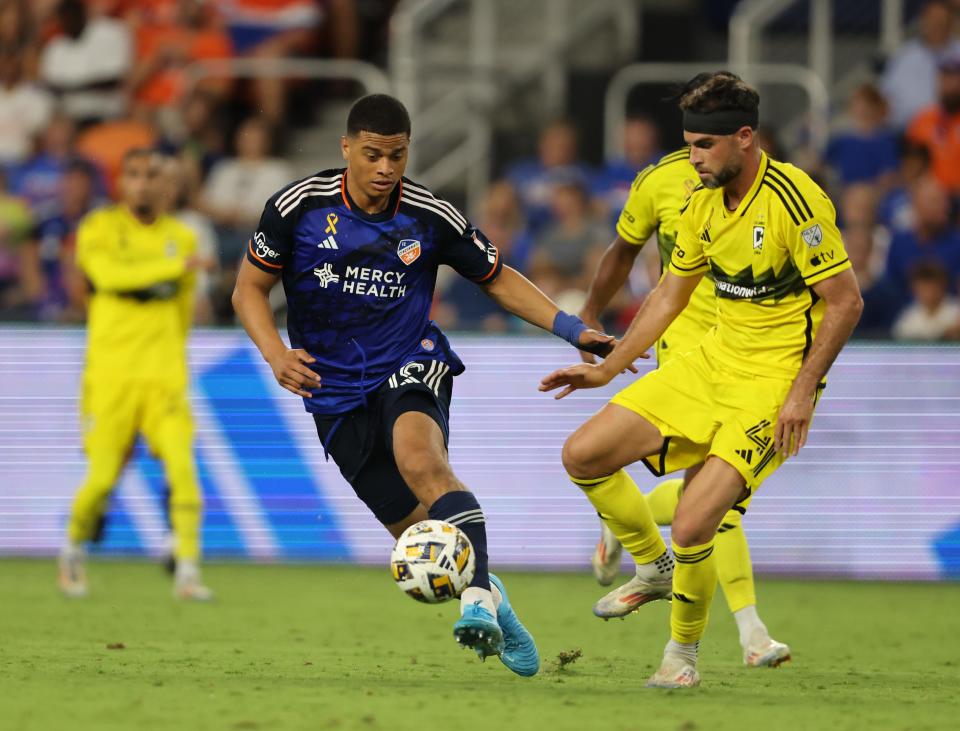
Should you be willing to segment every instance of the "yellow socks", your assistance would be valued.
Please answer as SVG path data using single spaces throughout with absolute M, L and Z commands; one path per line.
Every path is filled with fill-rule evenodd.
M 656 524 L 662 526 L 671 525 L 678 505 L 684 482 L 683 478 L 676 478 L 659 483 L 645 496 Z
M 704 631 L 709 613 L 709 608 L 717 585 L 717 564 L 714 555 L 714 540 L 705 544 L 688 547 L 680 547 L 674 542 L 672 546 L 675 564 L 673 579 L 673 600 L 671 606 L 671 636 L 673 641 L 679 643 L 694 643 L 699 641 Z
M 742 515 L 735 510 L 730 510 L 724 517 L 715 539 L 717 572 L 730 611 L 734 613 L 748 606 L 756 604 L 756 593 L 751 559 L 747 540 L 741 524 Z
M 652 563 L 666 551 L 666 546 L 657 528 L 646 499 L 629 475 L 622 469 L 607 477 L 592 479 L 581 479 L 571 478 L 572 482 L 582 489 L 602 519 L 638 564 Z

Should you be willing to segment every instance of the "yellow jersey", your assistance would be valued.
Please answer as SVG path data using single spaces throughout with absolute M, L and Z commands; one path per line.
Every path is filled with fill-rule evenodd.
M 681 210 L 700 180 L 689 158 L 689 148 L 685 147 L 665 156 L 639 173 L 631 186 L 630 193 L 617 222 L 616 231 L 624 241 L 642 247 L 655 230 L 662 269 L 668 266 L 675 245 Z M 716 299 L 712 282 L 706 279 L 698 285 L 687 306 L 660 338 L 657 344 L 658 362 L 663 363 L 669 355 L 690 350 L 696 346 L 707 332 L 716 322 Z
M 195 253 L 197 244 L 193 232 L 174 218 L 162 214 L 152 224 L 143 224 L 123 205 L 100 209 L 89 214 L 81 221 L 77 234 L 77 264 L 93 288 L 89 303 L 86 369 L 98 379 L 121 380 L 148 380 L 187 385 L 186 340 L 192 317 L 194 274 L 186 268 L 187 259 Z
M 819 326 L 825 306 L 810 287 L 851 267 L 836 222 L 835 207 L 823 191 L 801 170 L 789 164 L 773 161 L 762 153 L 758 173 L 749 190 L 735 211 L 726 210 L 722 189 L 696 188 L 683 210 L 669 270 L 680 276 L 711 273 L 718 302 L 718 324 L 704 341 L 704 347 L 728 366 L 750 373 L 792 379 L 799 370 Z

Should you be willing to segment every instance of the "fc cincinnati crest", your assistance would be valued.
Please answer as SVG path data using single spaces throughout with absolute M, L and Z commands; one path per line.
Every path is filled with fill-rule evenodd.
M 409 265 L 419 258 L 421 251 L 421 244 L 419 240 L 409 239 L 404 239 L 399 242 L 397 252 L 398 256 L 405 265 Z

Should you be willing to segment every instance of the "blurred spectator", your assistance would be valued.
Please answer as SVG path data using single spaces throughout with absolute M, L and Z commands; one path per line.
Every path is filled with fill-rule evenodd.
M 53 112 L 53 100 L 49 93 L 24 79 L 22 57 L 15 51 L 0 51 L 0 164 L 5 165 L 22 162 L 32 151 L 33 138 L 48 124 Z
M 250 117 L 238 129 L 235 136 L 236 157 L 221 160 L 212 169 L 202 194 L 203 208 L 219 228 L 220 248 L 220 260 L 223 265 L 235 268 L 254 227 L 258 222 L 265 200 L 295 177 L 289 162 L 272 156 L 272 130 L 268 120 L 258 117 Z
M 899 317 L 893 327 L 892 334 L 895 339 L 904 340 L 936 341 L 946 339 L 957 339 L 960 335 L 960 305 L 955 298 L 948 295 L 949 278 L 948 273 L 942 266 L 934 262 L 927 262 L 916 265 L 911 271 L 909 279 L 913 302 Z
M 74 264 L 76 231 L 82 217 L 103 201 L 98 200 L 96 192 L 96 170 L 86 161 L 73 161 L 67 165 L 60 193 L 60 205 L 44 217 L 37 219 L 30 245 L 26 248 L 21 275 L 25 292 L 34 312 L 34 318 L 46 321 L 78 321 L 82 316 L 85 285 Z
M 105 174 L 108 189 L 113 195 L 122 168 L 124 155 L 130 150 L 137 148 L 148 148 L 156 146 L 158 138 L 154 130 L 149 124 L 133 119 L 118 119 L 105 121 L 89 126 L 79 134 L 76 145 L 78 153 L 95 162 Z
M 786 160 L 786 154 L 781 144 L 776 130 L 769 126 L 761 125 L 756 132 L 759 148 L 770 157 L 776 160 Z
M 912 202 L 915 218 L 913 228 L 909 231 L 899 233 L 892 238 L 887 260 L 886 274 L 895 287 L 900 306 L 905 305 L 909 295 L 908 274 L 914 266 L 922 262 L 935 261 L 947 271 L 953 282 L 960 273 L 960 234 L 951 222 L 951 206 L 949 196 L 936 181 L 928 177 L 917 183 L 913 189 Z
M 589 179 L 589 173 L 585 165 L 578 160 L 577 139 L 576 130 L 569 121 L 557 121 L 547 126 L 540 134 L 538 146 L 538 158 L 514 164 L 507 171 L 506 177 L 516 190 L 526 215 L 531 232 L 537 234 L 552 220 L 551 203 L 555 188 L 561 184 L 585 186 Z
M 36 79 L 39 54 L 39 45 L 35 24 L 26 0 L 0 0 L 0 55 L 12 55 L 20 60 L 22 75 L 29 80 Z
M 491 185 L 484 200 L 477 227 L 498 246 L 503 262 L 516 269 L 523 270 L 531 248 L 518 198 L 512 186 L 504 180 Z M 502 332 L 510 329 L 511 317 L 476 285 L 463 277 L 454 276 L 443 295 L 442 302 L 434 316 L 440 318 L 446 326 L 452 329 L 481 330 L 487 332 Z
M 224 16 L 235 53 L 262 59 L 281 59 L 317 52 L 321 24 L 328 25 L 333 54 L 338 57 L 355 57 L 358 40 L 357 18 L 353 0 L 243 0 L 221 0 L 218 7 Z M 276 126 L 284 121 L 286 109 L 287 82 L 280 78 L 260 78 L 253 81 L 257 111 Z
M 663 154 L 660 145 L 659 131 L 654 121 L 647 116 L 631 116 L 624 123 L 623 157 L 607 161 L 603 168 L 594 176 L 591 193 L 604 213 L 614 217 L 613 222 L 625 203 L 632 183 L 639 171 L 658 160 Z
M 28 240 L 32 224 L 31 214 L 28 206 L 21 200 L 13 196 L 8 191 L 5 177 L 0 170 L 0 313 L 3 317 L 20 319 L 19 310 L 26 301 L 21 282 L 20 272 L 24 246 Z
M 194 232 L 197 240 L 197 249 L 195 256 L 197 260 L 195 308 L 194 319 L 197 324 L 210 324 L 214 320 L 210 297 L 212 278 L 218 268 L 216 233 L 212 224 L 206 216 L 191 206 L 191 181 L 182 162 L 173 156 L 166 158 L 163 168 L 164 195 L 162 208 L 163 212 L 174 217 Z
M 131 41 L 129 29 L 124 22 L 108 17 L 88 17 L 87 9 L 82 0 L 63 0 L 58 7 L 58 17 L 63 34 L 52 39 L 43 50 L 40 61 L 40 76 L 44 83 L 59 96 L 65 113 L 77 122 L 84 122 L 114 118 L 124 114 L 126 101 L 123 91 L 123 81 L 132 64 Z
M 21 164 L 11 168 L 9 172 L 9 187 L 12 192 L 26 201 L 37 218 L 44 218 L 60 211 L 61 201 L 60 194 L 63 177 L 69 163 L 78 157 L 75 145 L 75 126 L 69 118 L 56 113 L 41 135 L 36 153 Z M 96 188 L 98 195 L 104 191 L 103 180 L 97 175 Z
M 890 105 L 890 122 L 896 129 L 903 129 L 920 110 L 935 103 L 937 98 L 937 61 L 939 56 L 946 52 L 952 54 L 960 52 L 960 42 L 951 38 L 953 13 L 947 0 L 928 0 L 923 6 L 919 21 L 920 38 L 905 42 L 887 63 L 880 85 Z
M 168 109 L 183 98 L 188 84 L 185 68 L 194 61 L 229 58 L 232 53 L 230 39 L 218 22 L 211 5 L 200 0 L 167 0 L 152 3 L 152 12 L 141 11 L 136 24 L 136 62 L 128 79 L 128 86 L 136 106 L 152 110 Z M 229 80 L 224 78 L 206 78 L 201 81 L 199 87 L 219 97 L 229 90 Z
M 826 152 L 826 162 L 836 173 L 842 186 L 862 182 L 879 182 L 886 187 L 891 186 L 898 161 L 897 137 L 886 125 L 887 103 L 876 87 L 871 84 L 864 84 L 856 89 L 849 98 L 847 110 L 849 129 L 836 135 L 830 140 Z
M 181 114 L 177 115 L 178 127 L 168 131 L 160 146 L 164 151 L 179 157 L 188 167 L 187 173 L 197 181 L 205 179 L 215 163 L 224 156 L 224 140 L 223 125 L 218 119 L 218 105 L 216 97 L 210 93 L 200 90 L 196 90 L 183 100 Z
M 566 183 L 556 186 L 551 200 L 553 216 L 556 222 L 551 224 L 536 237 L 529 270 L 532 280 L 549 295 L 555 298 L 566 297 L 572 302 L 572 293 L 585 293 L 593 274 L 596 261 L 611 237 L 610 230 L 592 216 L 585 189 L 576 183 Z
M 913 225 L 913 212 L 911 200 L 912 187 L 929 172 L 930 162 L 930 153 L 928 147 L 902 140 L 899 155 L 899 169 L 894 186 L 881 201 L 878 210 L 878 222 L 893 233 L 909 230 Z
M 907 128 L 907 137 L 913 143 L 926 145 L 930 149 L 932 164 L 932 173 L 951 193 L 960 193 L 960 51 L 941 57 L 939 79 L 939 103 L 920 111 Z

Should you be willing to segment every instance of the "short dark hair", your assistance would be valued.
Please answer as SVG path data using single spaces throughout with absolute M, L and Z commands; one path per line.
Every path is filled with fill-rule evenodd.
M 347 124 L 347 132 L 349 136 L 355 136 L 362 131 L 385 136 L 400 134 L 411 135 L 411 124 L 409 115 L 405 107 L 398 99 L 386 94 L 372 94 L 363 97 L 353 104 L 348 115 Z
M 679 94 L 679 105 L 682 110 L 702 114 L 724 111 L 739 111 L 756 115 L 759 107 L 759 94 L 754 88 L 744 82 L 739 76 L 728 71 L 700 73 L 684 85 Z

